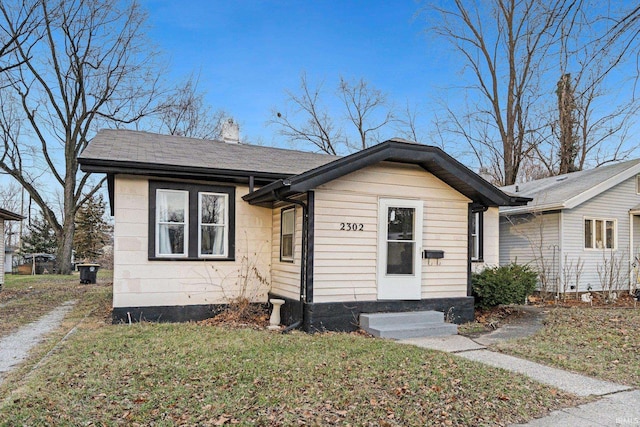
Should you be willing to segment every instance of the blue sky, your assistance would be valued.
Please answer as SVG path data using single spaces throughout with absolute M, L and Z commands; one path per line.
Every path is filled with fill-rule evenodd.
M 170 78 L 177 79 L 193 72 L 200 74 L 199 88 L 207 93 L 207 99 L 213 108 L 227 110 L 241 125 L 241 134 L 250 141 L 271 145 L 286 145 L 275 126 L 266 126 L 273 108 L 281 109 L 286 98 L 285 90 L 297 90 L 301 73 L 305 72 L 310 83 L 324 82 L 324 89 L 333 90 L 341 75 L 350 80 L 363 78 L 376 88 L 387 94 L 390 101 L 401 106 L 408 102 L 412 107 L 425 108 L 433 92 L 448 85 L 453 70 L 444 52 L 438 52 L 427 34 L 425 20 L 415 16 L 421 4 L 413 0 L 393 1 L 304 1 L 300 0 L 268 1 L 206 1 L 142 0 L 149 13 L 150 38 L 169 55 L 172 65 Z

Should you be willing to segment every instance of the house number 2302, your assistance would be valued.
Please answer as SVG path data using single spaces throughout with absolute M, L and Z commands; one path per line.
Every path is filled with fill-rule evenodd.
M 342 222 L 344 223 L 340 223 L 340 230 L 343 231 L 363 231 L 364 225 L 361 223 L 356 223 Z

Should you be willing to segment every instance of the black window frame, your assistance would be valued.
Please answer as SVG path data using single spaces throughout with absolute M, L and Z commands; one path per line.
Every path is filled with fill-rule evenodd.
M 235 261 L 235 187 L 212 184 L 190 183 L 150 180 L 149 183 L 148 260 L 153 261 L 201 261 L 205 260 L 214 261 Z M 156 256 L 156 192 L 158 190 L 179 190 L 188 192 L 188 236 L 187 241 L 188 245 L 187 256 Z M 227 257 L 205 256 L 200 256 L 199 243 L 199 193 L 218 193 L 227 195 L 228 207 L 228 218 Z
M 280 262 L 294 263 L 295 259 L 295 238 L 296 232 L 295 228 L 296 222 L 296 206 L 292 206 L 281 209 L 280 218 Z M 288 211 L 293 211 L 293 220 L 292 241 L 292 245 L 291 258 L 283 258 L 283 229 L 284 213 Z

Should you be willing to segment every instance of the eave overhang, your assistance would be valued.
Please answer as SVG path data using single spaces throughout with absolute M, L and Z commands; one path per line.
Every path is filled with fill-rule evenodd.
M 25 219 L 25 217 L 19 214 L 0 208 L 0 219 L 5 220 L 21 221 L 21 220 Z
M 278 180 L 244 196 L 243 200 L 251 204 L 270 207 L 278 200 L 304 193 L 333 180 L 366 167 L 383 161 L 418 165 L 470 199 L 476 204 L 487 206 L 516 206 L 526 204 L 531 198 L 515 196 L 504 193 L 437 147 L 417 144 L 397 139 L 393 139 L 310 170 L 301 174 Z
M 111 175 L 124 174 L 191 179 L 214 180 L 237 183 L 248 183 L 252 177 L 255 185 L 265 185 L 288 176 L 281 173 L 275 173 L 256 171 L 237 170 L 217 168 L 210 168 L 176 165 L 146 163 L 136 162 L 117 161 L 98 159 L 90 159 L 79 157 L 80 168 L 83 172 L 98 173 L 103 173 Z

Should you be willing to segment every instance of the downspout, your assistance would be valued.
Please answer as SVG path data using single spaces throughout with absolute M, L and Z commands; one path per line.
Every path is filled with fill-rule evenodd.
M 308 205 L 301 201 L 279 196 L 274 189 L 272 193 L 276 200 L 297 205 L 302 208 L 302 236 L 301 267 L 300 288 L 299 297 L 301 318 L 284 329 L 281 333 L 287 333 L 294 329 L 298 328 L 303 324 L 305 315 L 304 305 L 306 301 L 307 264 L 307 249 L 308 227 Z

